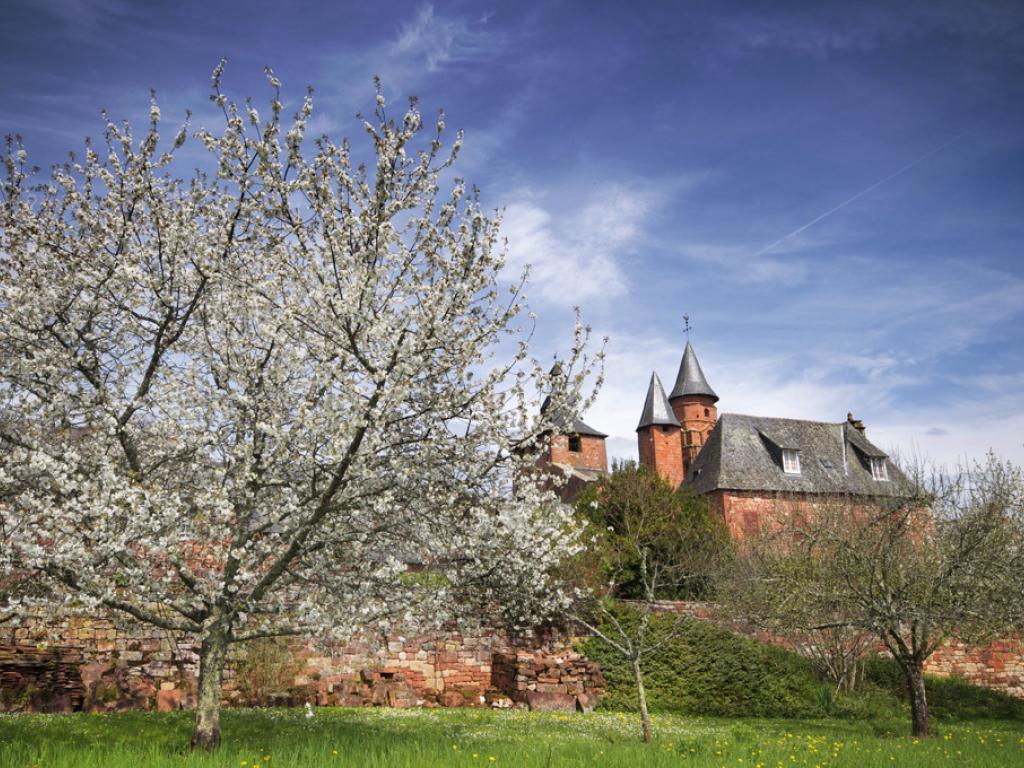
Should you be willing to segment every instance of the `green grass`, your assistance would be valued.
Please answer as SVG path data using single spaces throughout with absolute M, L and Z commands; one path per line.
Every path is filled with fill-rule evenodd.
M 656 742 L 646 746 L 638 741 L 636 715 L 621 713 L 566 715 L 512 711 L 345 709 L 317 709 L 315 717 L 308 721 L 300 710 L 237 710 L 224 713 L 224 746 L 214 755 L 190 754 L 183 749 L 191 727 L 191 714 L 0 715 L 0 766 L 7 768 L 138 768 L 233 766 L 237 768 L 320 768 L 329 766 L 430 767 L 511 766 L 515 768 L 593 766 L 726 766 L 730 768 L 932 766 L 1024 766 L 1024 722 L 981 720 L 960 723 L 936 722 L 934 737 L 918 742 L 905 737 L 906 721 L 891 716 L 857 720 L 732 720 L 664 714 L 654 716 Z

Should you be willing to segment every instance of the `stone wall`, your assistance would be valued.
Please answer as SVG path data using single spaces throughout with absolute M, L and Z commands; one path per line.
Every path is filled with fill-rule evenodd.
M 518 676 L 532 669 L 531 690 L 547 690 L 553 668 L 564 693 L 594 695 L 593 701 L 585 697 L 581 706 L 592 706 L 604 686 L 598 670 L 572 652 L 570 638 L 553 634 L 514 641 L 502 632 L 483 629 L 466 633 L 453 629 L 417 637 L 366 635 L 339 646 L 307 641 L 257 641 L 265 645 L 236 646 L 223 679 L 225 705 L 291 705 L 309 702 L 320 705 L 433 706 L 511 706 L 517 703 L 543 708 L 545 701 L 530 701 L 522 696 Z M 198 667 L 195 639 L 162 630 L 100 618 L 76 618 L 61 622 L 32 621 L 13 628 L 6 642 L 0 637 L 0 711 L 109 711 L 132 708 L 166 710 L 194 707 Z M 509 658 L 518 660 L 519 670 L 510 680 L 507 674 Z
M 527 704 L 530 709 L 548 709 L 572 712 L 577 711 L 592 711 L 606 690 L 605 682 L 598 665 L 571 651 L 553 655 L 546 655 L 519 650 L 506 653 L 494 654 L 492 680 L 496 688 L 508 692 L 512 702 Z
M 276 644 L 262 661 L 256 646 L 235 649 L 224 678 L 224 703 L 230 706 L 303 704 L 358 706 L 518 706 L 569 711 L 592 709 L 606 687 L 598 667 L 574 652 L 569 638 L 553 635 L 514 642 L 501 632 L 482 630 L 465 633 L 453 630 L 417 637 L 369 635 L 335 647 L 305 640 Z M 37 621 L 17 627 L 6 637 L 0 636 L 0 711 L 111 711 L 125 709 L 169 710 L 194 707 L 198 659 L 192 639 L 161 630 L 99 618 L 80 618 L 58 623 Z M 938 650 L 926 665 L 927 673 L 953 675 L 1024 699 L 1024 642 L 1016 638 L 973 649 L 953 640 Z M 659 609 L 715 622 L 761 641 L 792 647 L 791 643 L 761 630 L 720 620 L 712 605 L 692 602 L 662 602 Z
M 997 641 L 980 648 L 967 646 L 955 640 L 949 642 L 935 652 L 925 665 L 926 672 L 942 676 L 957 676 L 976 684 L 999 690 L 1020 698 L 1024 698 L 1024 641 L 1017 639 Z
M 579 435 L 580 451 L 570 451 L 570 437 L 565 434 L 553 434 L 550 439 L 550 450 L 546 459 L 549 464 L 562 464 L 571 466 L 575 468 L 603 472 L 607 471 L 607 457 L 605 439 L 590 435 Z

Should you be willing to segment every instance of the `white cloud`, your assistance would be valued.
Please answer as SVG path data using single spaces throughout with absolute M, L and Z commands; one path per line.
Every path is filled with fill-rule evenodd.
M 635 254 L 644 241 L 645 224 L 652 213 L 662 205 L 670 192 L 650 185 L 611 183 L 598 186 L 583 199 L 579 206 L 555 213 L 545 207 L 528 193 L 513 194 L 511 203 L 505 208 L 502 230 L 508 241 L 509 267 L 513 274 L 528 264 L 531 270 L 528 294 L 551 304 L 568 307 L 591 301 L 604 301 L 619 297 L 626 293 L 629 283 L 623 264 L 624 260 Z
M 1024 400 L 1018 392 L 991 399 L 977 398 L 939 406 L 929 405 L 902 412 L 892 412 L 889 420 L 879 418 L 876 425 L 868 424 L 870 438 L 883 448 L 903 456 L 919 456 L 940 466 L 951 467 L 968 461 L 981 460 L 988 451 L 992 451 L 999 457 L 1024 465 Z

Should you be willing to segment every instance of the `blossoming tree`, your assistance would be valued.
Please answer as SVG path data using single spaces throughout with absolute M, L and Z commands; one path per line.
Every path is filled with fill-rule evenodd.
M 0 501 L 3 567 L 46 586 L 47 609 L 113 610 L 166 630 L 195 634 L 199 641 L 199 685 L 193 747 L 218 745 L 221 679 L 230 644 L 280 634 L 346 635 L 375 620 L 442 620 L 462 605 L 496 610 L 512 621 L 558 608 L 560 596 L 548 588 L 548 570 L 578 545 L 572 521 L 549 492 L 516 478 L 548 424 L 537 414 L 532 393 L 549 385 L 516 321 L 522 310 L 521 284 L 503 289 L 497 217 L 488 217 L 460 179 L 447 180 L 462 138 L 442 152 L 443 119 L 427 128 L 414 101 L 397 120 L 389 117 L 379 86 L 374 118 L 363 123 L 372 145 L 372 166 L 357 165 L 349 144 L 303 137 L 314 106 L 309 92 L 293 120 L 282 119 L 280 84 L 268 69 L 273 96 L 267 113 L 228 100 L 221 88 L 222 65 L 214 72 L 212 99 L 223 116 L 222 128 L 190 132 L 188 119 L 169 143 L 160 138 L 160 113 L 154 99 L 147 131 L 135 139 L 128 124 L 106 123 L 105 142 L 86 147 L 37 187 L 20 141 L 8 140 L 0 210 Z M 574 400 L 595 360 L 585 353 L 588 331 L 578 325 L 558 396 Z M 179 173 L 181 146 L 194 139 L 210 155 L 204 170 Z

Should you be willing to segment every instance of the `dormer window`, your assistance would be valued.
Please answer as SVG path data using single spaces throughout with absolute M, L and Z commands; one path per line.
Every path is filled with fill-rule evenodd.
M 792 449 L 782 449 L 783 470 L 787 474 L 800 474 L 801 472 L 799 451 Z
M 582 447 L 581 438 L 578 434 L 569 435 L 568 442 L 569 451 L 574 453 L 578 453 L 582 451 Z
M 886 462 L 884 457 L 871 457 L 870 462 L 871 470 L 873 479 L 877 481 L 889 481 Z

